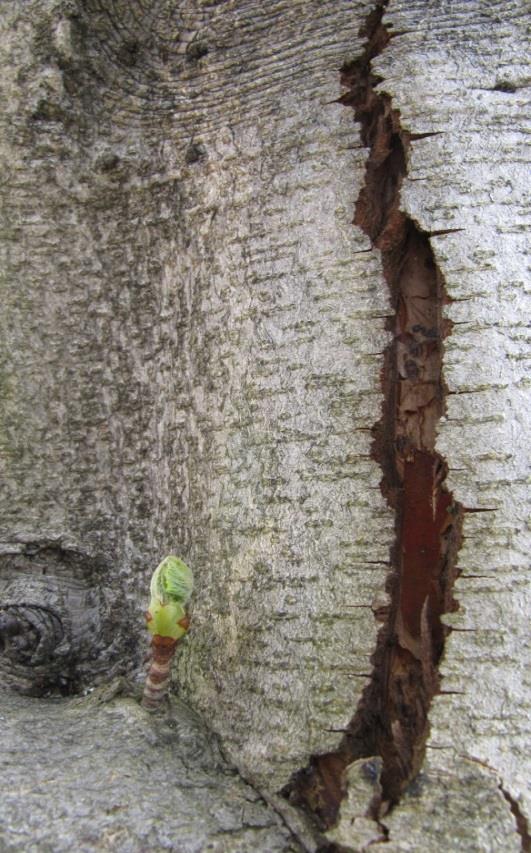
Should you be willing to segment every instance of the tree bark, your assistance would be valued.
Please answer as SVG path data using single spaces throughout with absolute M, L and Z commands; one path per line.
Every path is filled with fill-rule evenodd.
M 0 2 L 2 262 L 1 420 L 2 474 L 0 593 L 9 632 L 1 660 L 6 683 L 41 698 L 5 694 L 6 735 L 14 739 L 6 766 L 2 842 L 7 849 L 296 850 L 334 844 L 353 850 L 384 844 L 390 850 L 521 850 L 529 844 L 529 691 L 526 605 L 529 601 L 525 420 L 529 410 L 526 375 L 525 108 L 528 103 L 524 2 L 389 0 L 381 20 L 392 38 L 370 61 L 376 90 L 387 95 L 410 142 L 399 208 L 427 237 L 448 298 L 442 310 L 453 326 L 444 343 L 445 412 L 437 426 L 436 449 L 448 467 L 447 486 L 465 511 L 453 611 L 441 619 L 451 630 L 445 644 L 422 772 L 387 814 L 370 812 L 383 765 L 368 741 L 332 783 L 344 794 L 336 828 L 317 825 L 277 795 L 315 756 L 332 755 L 375 681 L 379 630 L 389 611 L 397 521 L 380 488 L 382 469 L 372 447 L 372 432 L 383 414 L 382 370 L 395 312 L 380 251 L 353 221 L 370 156 L 352 111 L 341 104 L 340 70 L 362 57 L 376 5 L 362 0 L 258 3 L 116 0 Z M 193 568 L 196 581 L 190 636 L 178 654 L 174 706 L 167 719 L 150 720 L 131 698 L 113 698 L 101 707 L 100 684 L 119 674 L 138 675 L 147 638 L 142 625 L 151 571 L 166 553 L 177 553 Z M 39 637 L 58 623 L 57 642 L 45 662 Z M 24 649 L 13 641 L 15 616 L 31 635 Z M 42 669 L 30 685 L 30 656 Z

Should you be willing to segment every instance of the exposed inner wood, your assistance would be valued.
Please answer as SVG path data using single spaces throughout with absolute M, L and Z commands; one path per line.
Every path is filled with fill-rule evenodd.
M 392 602 L 374 655 L 371 681 L 337 751 L 313 757 L 285 792 L 291 799 L 311 812 L 326 829 L 334 824 L 344 792 L 343 771 L 353 760 L 377 754 L 383 757 L 382 794 L 370 806 L 371 815 L 378 818 L 394 805 L 421 767 L 429 728 L 428 715 L 431 702 L 441 683 L 438 668 L 447 631 L 440 617 L 457 607 L 451 592 L 458 572 L 456 561 L 464 510 L 445 487 L 446 464 L 435 449 L 437 422 L 444 412 L 445 389 L 442 373 L 443 339 L 451 331 L 441 314 L 446 298 L 443 281 L 427 236 L 400 208 L 400 188 L 407 169 L 407 153 L 412 137 L 401 128 L 399 112 L 393 108 L 390 96 L 375 89 L 380 80 L 371 70 L 371 60 L 387 46 L 391 36 L 382 24 L 383 4 L 369 17 L 365 29 L 367 47 L 361 58 L 342 69 L 341 83 L 348 89 L 339 102 L 352 109 L 360 125 L 363 144 L 369 149 L 365 182 L 357 201 L 354 222 L 365 231 L 380 254 L 395 313 L 390 325 L 394 337 L 386 352 L 382 380 L 384 399 L 382 418 L 374 429 L 373 455 L 383 467 L 382 491 L 396 515 L 396 542 L 393 550 L 388 587 Z

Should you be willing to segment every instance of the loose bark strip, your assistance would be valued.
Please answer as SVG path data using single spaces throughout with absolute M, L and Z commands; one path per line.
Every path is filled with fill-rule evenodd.
M 438 669 L 447 631 L 440 617 L 457 607 L 452 595 L 464 510 L 443 485 L 448 467 L 435 449 L 437 422 L 444 412 L 445 389 L 442 373 L 443 338 L 451 331 L 441 312 L 446 300 L 444 282 L 426 234 L 400 208 L 400 188 L 407 169 L 407 151 L 412 136 L 401 128 L 399 115 L 389 96 L 374 89 L 381 80 L 371 71 L 371 60 L 385 48 L 391 37 L 382 23 L 384 3 L 370 15 L 365 28 L 368 46 L 360 59 L 342 68 L 342 82 L 348 89 L 339 102 L 353 109 L 364 144 L 369 150 L 365 182 L 356 205 L 354 223 L 363 229 L 381 254 L 383 269 L 395 311 L 390 327 L 394 337 L 386 352 L 382 380 L 384 395 L 383 416 L 374 429 L 373 455 L 383 468 L 382 490 L 396 517 L 396 540 L 391 557 L 392 570 L 387 582 L 392 601 L 386 626 L 380 632 L 371 681 L 337 751 L 312 758 L 309 766 L 300 772 L 285 793 L 316 816 L 323 827 L 333 826 L 344 792 L 343 771 L 353 760 L 377 754 L 383 756 L 382 791 L 371 804 L 372 816 L 379 817 L 393 805 L 421 767 L 429 729 L 428 714 L 431 702 L 440 685 Z

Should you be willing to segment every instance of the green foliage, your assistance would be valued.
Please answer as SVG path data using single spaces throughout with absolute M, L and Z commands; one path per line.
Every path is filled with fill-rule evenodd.
M 161 562 L 153 574 L 150 586 L 151 598 L 147 618 L 148 630 L 154 635 L 179 639 L 186 633 L 188 626 L 186 605 L 193 591 L 193 575 L 186 563 L 171 554 Z
M 152 576 L 150 588 L 152 597 L 157 596 L 163 603 L 167 603 L 171 600 L 179 602 L 184 605 L 188 602 L 193 590 L 193 575 L 189 567 L 181 560 L 175 556 L 169 555 L 159 565 Z

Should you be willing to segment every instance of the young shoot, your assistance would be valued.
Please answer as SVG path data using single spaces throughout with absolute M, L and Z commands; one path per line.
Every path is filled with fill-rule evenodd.
M 188 566 L 176 556 L 169 555 L 159 564 L 152 577 L 150 587 L 151 598 L 146 617 L 147 627 L 152 636 L 151 643 L 151 661 L 145 684 L 142 702 L 143 707 L 150 711 L 157 711 L 168 691 L 171 665 L 177 644 L 188 630 L 190 622 L 187 610 L 187 605 L 193 590 L 193 575 Z

